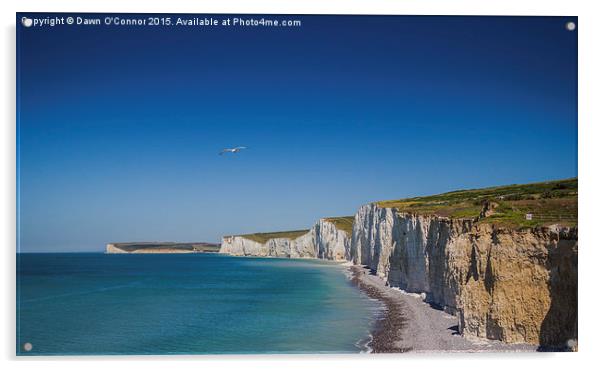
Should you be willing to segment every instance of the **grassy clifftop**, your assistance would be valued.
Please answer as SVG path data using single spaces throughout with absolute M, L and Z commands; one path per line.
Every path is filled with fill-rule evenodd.
M 380 207 L 395 208 L 403 212 L 425 215 L 435 215 L 458 219 L 473 219 L 477 218 L 481 221 L 515 228 L 534 227 L 555 224 L 577 226 L 578 194 L 578 178 L 564 180 L 466 190 L 454 191 L 437 195 L 376 202 Z
M 276 232 L 262 233 L 244 234 L 240 235 L 236 235 L 237 237 L 241 237 L 260 243 L 264 243 L 271 239 L 278 238 L 287 238 L 292 240 L 298 238 L 310 231 L 306 229 L 304 230 L 299 230 Z
M 353 229 L 354 216 L 346 216 L 344 217 L 334 217 L 324 218 L 324 220 L 334 224 L 337 229 L 344 231 L 350 236 L 352 235 Z
M 560 180 L 527 184 L 518 184 L 478 189 L 461 190 L 435 195 L 376 202 L 378 206 L 385 208 L 395 208 L 402 212 L 423 215 L 434 215 L 456 219 L 474 219 L 484 223 L 490 223 L 511 228 L 527 228 L 558 224 L 569 226 L 577 226 L 578 194 L 578 178 Z M 236 235 L 261 243 L 265 243 L 272 238 L 282 238 L 295 239 L 307 233 L 309 229 L 300 230 Z M 322 218 L 328 222 L 334 224 L 337 229 L 344 231 L 351 237 L 353 230 L 354 216 Z
M 268 240 L 276 238 L 287 238 L 293 240 L 309 232 L 309 229 L 304 229 L 302 230 L 258 233 L 236 235 L 236 237 L 241 237 L 260 243 L 266 243 Z M 334 217 L 324 218 L 324 220 L 334 224 L 337 229 L 344 231 L 350 236 L 352 235 L 354 216 L 347 216 L 343 217 Z M 225 237 L 231 237 L 230 235 Z

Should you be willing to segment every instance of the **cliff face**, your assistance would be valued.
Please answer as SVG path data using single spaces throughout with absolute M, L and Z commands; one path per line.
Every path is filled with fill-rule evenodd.
M 272 238 L 263 243 L 258 242 L 247 238 L 243 236 L 227 236 L 222 238 L 222 245 L 219 252 L 237 256 L 283 257 L 292 258 L 316 258 L 316 249 L 313 235 L 311 231 L 295 239 L 283 238 Z
M 361 207 L 356 216 L 350 255 L 354 263 L 366 265 L 389 284 L 410 292 L 425 293 L 427 301 L 459 317 L 459 330 L 462 334 L 510 342 L 524 342 L 555 347 L 565 346 L 568 339 L 576 338 L 577 264 L 577 229 L 557 226 L 520 230 L 498 229 L 489 223 L 466 220 L 452 220 L 435 216 L 421 216 L 403 213 L 391 208 L 380 208 L 375 203 Z
M 337 261 L 350 260 L 351 238 L 349 234 L 343 230 L 338 229 L 332 222 L 322 219 L 317 223 L 312 230 L 315 237 L 315 241 L 317 248 L 317 257 L 322 259 L 335 260 Z
M 117 247 L 113 244 L 112 245 L 111 243 L 106 245 L 106 249 L 105 252 L 108 253 L 127 253 L 127 251 L 125 251 Z
M 354 263 L 366 265 L 380 277 L 384 279 L 393 287 L 398 287 L 408 292 L 425 293 L 429 301 L 438 305 L 451 313 L 455 313 L 456 307 L 457 286 L 450 282 L 452 277 L 448 265 L 453 256 L 449 252 L 457 238 L 471 228 L 471 220 L 450 221 L 433 216 L 420 216 L 409 214 L 400 214 L 393 208 L 380 208 L 375 203 L 361 207 L 356 215 L 351 253 Z
M 351 240 L 348 234 L 344 231 L 337 229 L 334 224 L 321 218 L 307 233 L 295 238 L 271 238 L 263 243 L 248 238 L 243 235 L 237 236 L 227 236 L 222 238 L 222 245 L 219 252 L 237 256 L 252 256 L 275 257 L 302 258 L 316 258 L 334 260 L 348 260 L 349 256 Z
M 220 252 L 243 255 L 320 258 L 334 260 L 349 260 L 367 267 L 390 286 L 424 295 L 427 302 L 457 316 L 459 330 L 463 335 L 499 340 L 510 343 L 521 342 L 540 345 L 546 348 L 567 348 L 577 337 L 577 199 L 578 181 L 574 179 L 456 191 L 436 195 L 386 201 L 362 206 L 354 217 L 323 218 L 308 231 L 289 233 L 296 235 L 294 239 L 270 239 L 260 243 L 241 236 L 225 238 Z
M 224 237 L 220 252 L 242 256 L 261 256 L 339 260 L 349 260 L 367 266 L 391 286 L 415 293 L 425 293 L 427 302 L 457 316 L 460 333 L 465 335 L 511 342 L 522 342 L 551 347 L 564 347 L 568 340 L 577 338 L 577 227 L 549 227 L 518 229 L 497 228 L 491 224 L 464 219 L 451 219 L 433 215 L 418 215 L 401 212 L 393 208 L 383 208 L 374 203 L 360 207 L 355 217 L 352 236 L 337 228 L 332 222 L 322 219 L 306 233 L 294 239 L 276 238 L 260 243 L 241 236 Z

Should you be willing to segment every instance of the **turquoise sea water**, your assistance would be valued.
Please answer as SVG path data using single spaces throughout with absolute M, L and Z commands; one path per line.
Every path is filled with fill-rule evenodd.
M 212 254 L 145 254 L 58 253 L 54 254 L 18 254 L 17 262 L 17 355 L 150 354 L 327 353 L 361 352 L 380 304 L 365 296 L 348 281 L 342 266 L 323 261 L 232 257 Z M 32 350 L 27 352 L 22 346 L 31 342 Z

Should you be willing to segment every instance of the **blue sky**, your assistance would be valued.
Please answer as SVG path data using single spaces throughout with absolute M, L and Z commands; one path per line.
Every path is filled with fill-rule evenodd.
M 50 28 L 17 28 L 19 251 L 100 251 L 108 241 L 216 241 L 225 234 L 307 228 L 319 217 L 353 214 L 360 205 L 372 201 L 437 193 L 458 189 L 565 178 L 577 176 L 577 32 L 564 29 L 569 17 L 465 17 L 289 16 L 303 21 L 299 28 L 249 28 L 61 26 Z M 237 156 L 217 156 L 222 147 L 245 145 L 250 148 Z

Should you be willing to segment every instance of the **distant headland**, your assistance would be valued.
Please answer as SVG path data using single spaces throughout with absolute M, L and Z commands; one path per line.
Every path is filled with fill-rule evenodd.
M 186 243 L 166 242 L 127 242 L 123 243 L 107 243 L 105 252 L 109 254 L 118 253 L 206 253 L 219 252 L 220 244 L 201 242 Z

